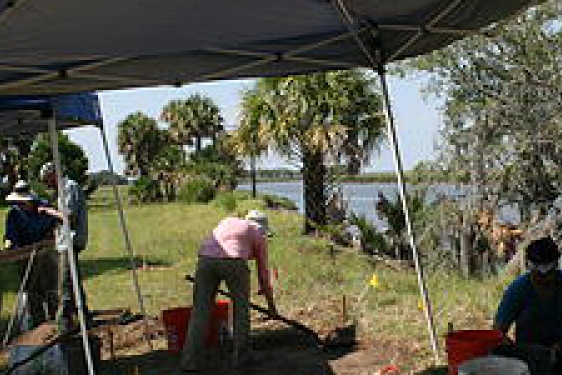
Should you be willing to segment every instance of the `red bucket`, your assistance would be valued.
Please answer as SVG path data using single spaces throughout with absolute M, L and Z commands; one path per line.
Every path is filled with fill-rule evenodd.
M 177 355 L 182 349 L 186 339 L 188 325 L 191 314 L 192 307 L 182 307 L 162 311 L 162 318 L 165 329 L 168 346 L 168 351 Z M 223 300 L 217 300 L 213 310 L 209 324 L 206 342 L 208 347 L 212 347 L 217 346 L 219 339 L 219 332 L 221 325 L 228 326 L 229 314 L 229 301 Z
M 461 330 L 448 333 L 446 337 L 446 346 L 448 361 L 448 371 L 449 375 L 458 375 L 458 366 L 462 363 L 473 358 L 487 355 L 493 349 L 503 342 L 503 335 L 501 331 L 497 330 Z

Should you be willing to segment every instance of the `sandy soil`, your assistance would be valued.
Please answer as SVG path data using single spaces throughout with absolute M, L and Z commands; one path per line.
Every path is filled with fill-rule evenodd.
M 327 349 L 317 348 L 312 340 L 294 329 L 283 327 L 262 327 L 254 330 L 252 339 L 257 361 L 252 366 L 234 370 L 230 364 L 230 354 L 226 348 L 216 348 L 209 351 L 206 362 L 207 366 L 198 374 L 207 375 L 263 374 L 274 375 L 355 375 L 412 374 L 421 375 L 446 374 L 444 369 L 424 369 L 425 365 L 416 363 L 416 358 L 420 358 L 420 349 L 410 348 L 402 342 L 385 339 L 358 340 L 355 346 L 342 345 Z M 168 352 L 163 329 L 157 320 L 151 324 L 151 332 L 153 336 L 153 350 L 149 349 L 147 342 L 143 338 L 141 323 L 136 323 L 123 327 L 115 327 L 113 334 L 114 358 L 109 351 L 108 334 L 101 332 L 104 343 L 102 351 L 103 362 L 101 372 L 105 374 L 148 375 L 156 375 L 179 374 L 179 356 Z

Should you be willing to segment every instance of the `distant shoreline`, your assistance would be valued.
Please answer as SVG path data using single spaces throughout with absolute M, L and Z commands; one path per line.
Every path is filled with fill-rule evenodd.
M 337 179 L 339 182 L 348 183 L 397 183 L 397 176 L 392 172 L 381 172 L 379 173 L 372 173 L 355 176 L 343 176 Z M 273 176 L 260 176 L 256 179 L 258 183 L 287 182 L 302 181 L 302 176 L 298 175 L 294 176 L 278 176 L 280 177 Z M 249 177 L 245 177 L 239 182 L 243 184 L 250 184 L 251 180 Z M 410 179 L 408 175 L 411 172 L 406 172 L 406 180 Z

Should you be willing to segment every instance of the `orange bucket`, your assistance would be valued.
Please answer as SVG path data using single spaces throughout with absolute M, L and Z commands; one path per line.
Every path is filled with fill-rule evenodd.
M 461 330 L 448 333 L 446 337 L 446 346 L 448 362 L 448 371 L 449 375 L 458 375 L 458 366 L 462 363 L 473 358 L 487 355 L 491 350 L 500 345 L 503 341 L 503 333 L 498 330 Z
M 168 347 L 168 351 L 174 354 L 178 354 L 183 348 L 186 338 L 189 321 L 191 314 L 192 306 L 165 310 L 161 313 L 166 335 Z M 213 310 L 210 319 L 206 341 L 207 347 L 213 347 L 218 345 L 219 339 L 219 332 L 221 325 L 228 326 L 229 314 L 229 301 L 223 300 L 217 300 Z

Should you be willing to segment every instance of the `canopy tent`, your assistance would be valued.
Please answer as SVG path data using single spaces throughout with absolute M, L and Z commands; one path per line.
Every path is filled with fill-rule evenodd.
M 223 0 L 111 1 L 59 0 L 55 2 L 20 0 L 0 0 L 0 95 L 28 94 L 48 94 L 162 85 L 181 85 L 186 83 L 235 78 L 273 76 L 358 67 L 372 68 L 379 73 L 382 85 L 389 140 L 392 147 L 409 237 L 413 253 L 433 350 L 437 354 L 437 345 L 431 309 L 407 205 L 402 165 L 390 103 L 384 68 L 387 63 L 419 55 L 443 47 L 460 38 L 477 32 L 538 2 L 534 0 L 408 0 L 380 1 L 354 0 L 251 0 L 233 1 Z
M 93 125 L 100 129 L 110 172 L 114 172 L 106 137 L 103 128 L 103 122 L 97 95 L 89 93 L 49 96 L 0 96 L 0 137 L 28 136 L 43 132 L 49 132 L 51 136 L 53 156 L 57 170 L 59 197 L 63 195 L 63 184 L 59 151 L 57 131 L 87 125 Z M 145 325 L 147 316 L 137 276 L 133 250 L 129 238 L 122 207 L 115 181 L 112 181 L 114 194 L 118 210 L 121 227 L 130 261 L 134 284 L 141 312 L 145 319 Z M 74 291 L 78 307 L 84 347 L 90 373 L 94 372 L 87 336 L 82 302 L 79 296 L 77 267 L 74 256 L 68 256 L 69 260 Z M 62 231 L 68 251 L 72 253 L 72 244 L 66 204 L 66 199 L 58 199 L 59 210 L 64 214 Z M 32 255 L 16 301 L 16 306 L 5 336 L 4 345 L 8 343 L 11 328 L 14 324 L 15 312 L 19 310 L 23 288 L 33 259 Z
M 220 79 L 295 74 L 322 70 L 372 66 L 372 62 L 355 42 L 353 33 L 342 21 L 337 1 L 317 0 L 252 0 L 232 1 L 226 0 L 168 1 L 104 0 L 92 1 L 60 0 L 53 2 L 18 0 L 0 0 L 0 94 L 49 94 L 142 86 L 171 85 Z M 437 49 L 517 12 L 537 0 L 402 0 L 386 1 L 346 0 L 341 3 L 353 19 L 358 32 L 375 54 L 377 63 L 385 63 L 419 55 Z
M 62 130 L 85 125 L 102 126 L 102 119 L 97 96 L 90 93 L 84 94 L 66 95 L 53 97 L 29 96 L 0 97 L 0 136 L 9 137 L 32 135 L 43 132 L 48 132 L 48 119 L 54 115 L 57 119 L 57 129 Z

